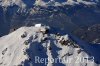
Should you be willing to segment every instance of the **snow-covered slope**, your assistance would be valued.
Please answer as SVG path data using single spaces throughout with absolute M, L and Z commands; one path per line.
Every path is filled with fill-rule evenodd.
M 48 27 L 49 28 L 48 31 L 45 31 L 46 28 L 44 26 L 40 27 L 36 27 L 32 26 L 33 27 L 22 27 L 15 31 L 7 35 L 0 38 L 0 66 L 99 66 L 100 56 L 98 53 L 99 50 L 100 48 L 99 46 L 97 47 L 94 46 L 94 47 L 89 44 L 83 44 L 85 42 L 82 42 L 82 44 L 83 50 L 81 47 L 81 41 L 80 41 L 74 37 L 69 37 L 71 36 L 67 34 L 65 35 L 60 35 L 59 33 L 55 34 L 52 31 L 51 33 L 51 29 Z M 65 59 L 66 57 L 66 61 L 61 63 L 60 64 L 59 59 Z M 57 64 L 55 61 L 53 64 L 53 60 L 51 63 L 50 59 L 55 59 L 57 60 Z M 92 55 L 93 55 L 95 59 L 95 53 L 96 55 L 97 53 L 96 58 L 93 63 L 93 60 Z M 92 46 L 93 49 L 91 50 L 89 55 L 88 49 L 89 50 L 90 50 Z M 39 61 L 40 62 L 36 61 L 36 58 L 40 58 Z M 47 58 L 49 59 L 47 64 L 47 60 L 45 61 L 42 59 L 47 59 Z M 98 49 L 95 52 L 95 48 Z M 77 59 L 80 58 L 81 60 Z M 42 60 L 40 63 L 41 58 Z M 89 57 L 88 58 L 88 59 L 85 58 Z M 64 61 L 65 61 L 65 60 L 61 60 Z M 88 48 L 89 46 L 89 49 Z M 86 59 L 83 59 L 84 58 Z

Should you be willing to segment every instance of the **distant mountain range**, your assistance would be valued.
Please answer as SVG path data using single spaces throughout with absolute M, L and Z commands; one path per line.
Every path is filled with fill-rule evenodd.
M 92 26 L 100 24 L 100 8 L 99 1 L 97 0 L 87 0 L 89 1 L 83 0 L 76 0 L 78 1 L 72 0 L 65 1 L 59 0 L 55 1 L 53 0 L 49 1 L 45 0 L 46 1 L 38 0 L 36 1 L 32 0 L 26 1 L 28 0 L 1 0 L 0 3 L 0 36 L 2 36 L 6 35 L 15 30 L 23 26 L 31 26 L 37 23 L 42 23 L 48 25 L 53 28 L 56 28 L 64 33 L 68 32 L 72 33 L 76 35 L 82 39 L 86 40 L 87 41 L 96 43 L 95 40 L 100 40 L 100 37 L 98 31 L 95 31 L 95 35 L 91 35 L 88 30 Z M 86 39 L 89 35 L 92 36 L 87 39 Z M 88 33 L 87 36 L 84 34 Z M 97 41 L 98 44 L 100 41 Z M 96 27 L 92 28 L 95 29 L 95 28 Z M 90 38 L 92 37 L 93 39 Z
M 89 5 L 94 4 L 100 3 L 99 2 L 99 0 L 27 0 L 29 1 L 25 0 L 16 0 L 18 1 L 14 0 L 0 0 L 0 5 L 3 6 L 7 7 L 8 6 L 17 5 L 21 7 L 30 6 L 35 5 L 33 4 L 37 3 L 37 5 L 42 5 L 46 4 L 44 5 L 48 5 L 48 3 L 53 2 L 51 3 L 62 4 L 71 4 L 69 5 L 76 4 L 80 4 L 81 3 Z M 44 4 L 43 4 L 43 3 L 44 3 Z

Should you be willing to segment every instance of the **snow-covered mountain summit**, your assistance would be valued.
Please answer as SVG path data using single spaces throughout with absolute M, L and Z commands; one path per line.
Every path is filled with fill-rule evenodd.
M 86 42 L 82 42 L 73 37 L 74 38 L 69 37 L 71 36 L 67 34 L 65 35 L 60 35 L 59 33 L 55 34 L 56 33 L 51 32 L 51 28 L 39 25 L 35 26 L 29 27 L 22 27 L 17 30 L 13 32 L 8 35 L 4 36 L 0 38 L 0 66 L 99 66 L 100 57 L 100 53 L 99 55 L 98 52 L 100 48 L 99 46 L 97 47 L 93 46 L 89 44 L 83 44 Z M 66 60 L 71 59 L 70 61 L 62 62 L 60 63 L 58 59 L 57 62 L 54 62 L 50 60 L 52 59 L 56 59 L 56 58 L 61 60 L 67 58 Z M 43 59 L 49 59 L 44 61 Z M 77 60 L 79 58 L 82 60 Z M 37 60 L 36 58 L 38 58 L 38 62 Z M 85 48 L 82 48 L 83 46 Z M 42 63 L 41 61 L 42 58 Z M 85 61 L 80 61 L 83 60 Z M 88 63 L 87 61 L 88 59 Z M 93 61 L 94 59 L 94 63 Z M 82 47 L 81 46 L 82 44 Z

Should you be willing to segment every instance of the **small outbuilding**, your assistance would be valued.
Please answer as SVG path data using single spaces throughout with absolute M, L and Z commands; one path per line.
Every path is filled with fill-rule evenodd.
M 42 24 L 35 24 L 35 27 L 42 27 Z
M 41 29 L 38 30 L 44 34 L 47 34 L 48 33 L 50 28 L 47 26 L 40 24 L 35 24 L 35 28 L 36 27 Z

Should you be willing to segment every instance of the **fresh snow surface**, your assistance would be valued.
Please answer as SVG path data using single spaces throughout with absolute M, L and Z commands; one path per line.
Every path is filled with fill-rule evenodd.
M 98 52 L 100 48 L 99 46 L 97 47 L 94 46 L 94 47 L 90 44 L 83 44 L 85 43 L 81 41 L 74 37 L 69 37 L 69 35 L 68 34 L 64 35 L 50 33 L 51 28 L 50 30 L 49 28 L 49 32 L 46 33 L 39 31 L 45 28 L 43 26 L 39 27 L 35 27 L 33 26 L 31 27 L 22 27 L 11 33 L 7 35 L 0 38 L 0 66 L 100 66 L 99 63 L 100 60 L 97 60 L 100 59 L 100 53 L 99 55 L 98 53 Z M 35 59 L 35 57 L 44 58 L 42 59 L 46 58 L 47 60 L 47 58 L 52 59 L 57 59 L 55 58 L 63 59 L 67 58 L 67 60 L 70 59 L 72 60 L 68 62 L 67 61 L 65 62 L 59 63 L 61 62 L 54 63 L 49 60 L 48 61 L 48 63 L 42 62 L 44 63 L 39 63 L 37 62 L 36 64 Z M 88 63 L 86 59 L 82 62 L 79 61 L 78 58 L 86 58 L 89 57 L 88 61 Z M 91 57 L 91 53 L 94 56 L 96 55 L 96 58 L 97 59 L 94 63 L 92 60 L 93 60 Z M 81 46 L 83 47 L 85 48 L 81 48 Z M 88 54 L 90 51 L 90 55 Z M 62 42 L 67 41 L 64 43 Z M 91 48 L 92 46 L 92 50 Z M 96 54 L 97 54 L 98 54 L 97 56 Z M 77 41 L 79 42 L 76 42 Z M 78 43 L 80 44 L 77 44 Z M 97 58 L 98 56 L 98 59 Z

